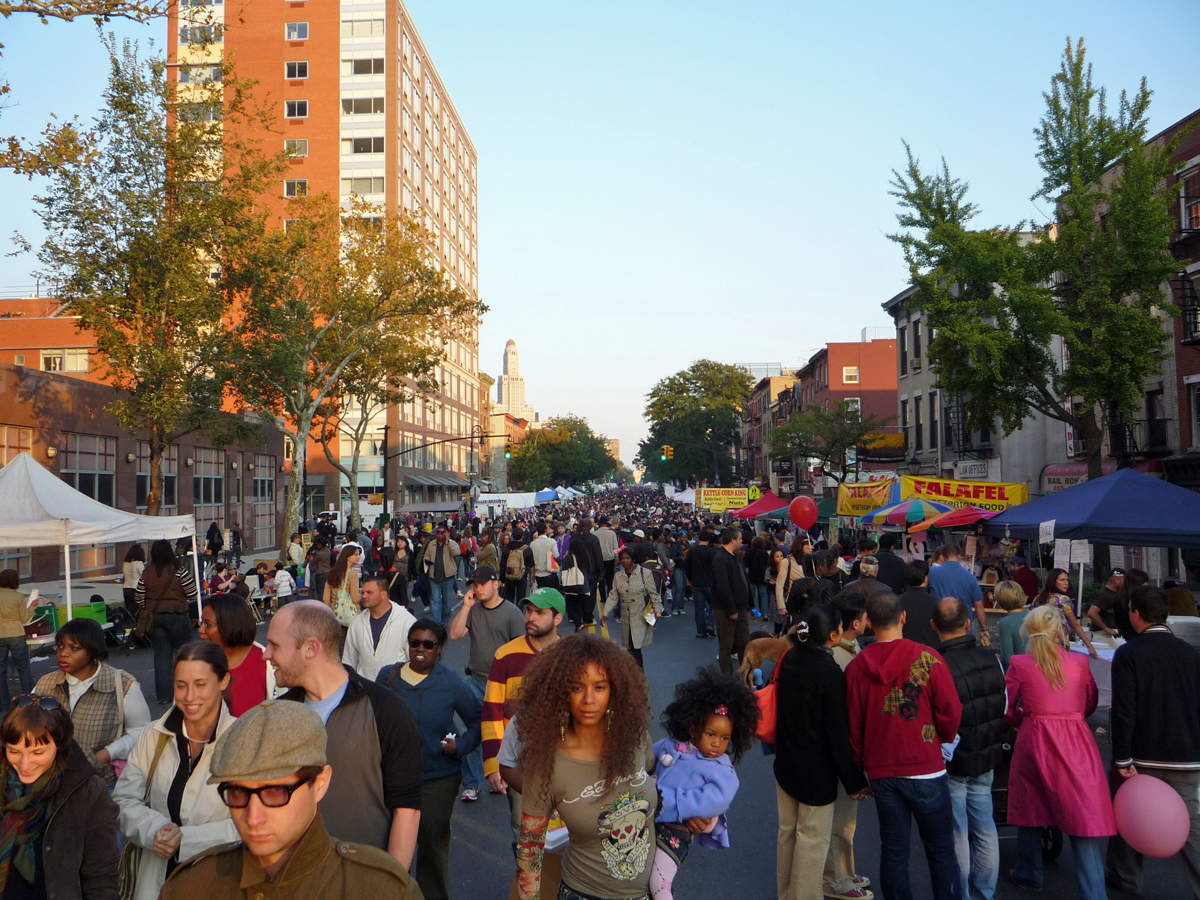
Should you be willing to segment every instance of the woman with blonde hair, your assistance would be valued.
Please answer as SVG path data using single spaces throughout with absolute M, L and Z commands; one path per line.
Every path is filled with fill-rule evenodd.
M 1010 580 L 1003 580 L 996 585 L 993 593 L 996 606 L 1005 613 L 1002 617 L 997 616 L 998 622 L 996 626 L 997 642 L 1003 664 L 1007 668 L 1013 656 L 1019 653 L 1025 653 L 1027 648 L 1027 636 L 1020 630 L 1029 611 L 1026 607 L 1027 598 L 1023 589 L 1017 582 Z M 993 619 L 990 611 L 989 620 Z
M 1115 822 L 1100 755 L 1085 718 L 1097 708 L 1098 691 L 1085 656 L 1066 650 L 1064 618 L 1056 606 L 1046 604 L 1030 610 L 1021 628 L 1028 639 L 1028 653 L 1013 656 L 1006 677 L 1009 723 L 1019 728 L 1011 764 L 1007 820 L 1018 827 L 1018 860 L 1010 876 L 1017 885 L 1040 891 L 1042 884 L 1041 828 L 1054 826 L 1071 837 L 1078 896 L 1087 900 L 1106 897 L 1102 838 L 1116 833 Z

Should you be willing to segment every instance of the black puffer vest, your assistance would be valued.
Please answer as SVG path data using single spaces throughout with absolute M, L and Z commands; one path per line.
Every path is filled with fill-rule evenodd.
M 974 636 L 970 634 L 943 642 L 938 649 L 951 671 L 963 709 L 959 731 L 960 741 L 947 768 L 950 776 L 975 777 L 994 769 L 1000 763 L 1003 742 L 1008 730 L 1005 718 L 1005 677 L 997 655 L 991 650 L 976 646 Z

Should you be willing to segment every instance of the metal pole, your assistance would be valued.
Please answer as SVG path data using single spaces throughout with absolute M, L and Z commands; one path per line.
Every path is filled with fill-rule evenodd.
M 388 490 L 389 484 L 388 473 L 389 457 L 388 453 L 389 441 L 389 430 L 390 426 L 385 422 L 383 429 L 383 486 L 382 509 L 383 516 L 388 520 Z
M 202 602 L 201 598 L 202 590 L 202 586 L 198 561 L 198 551 L 195 530 L 191 536 L 191 551 L 193 572 L 197 594 L 196 596 L 197 620 L 202 619 Z
M 65 584 L 65 595 L 67 607 L 67 621 L 71 621 L 73 617 L 72 592 L 71 585 L 71 565 L 69 551 L 70 546 L 69 543 L 63 546 L 64 560 Z

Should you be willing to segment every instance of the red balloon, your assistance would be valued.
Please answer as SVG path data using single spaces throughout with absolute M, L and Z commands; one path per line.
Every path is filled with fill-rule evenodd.
M 817 505 L 811 497 L 805 496 L 795 497 L 788 507 L 789 516 L 794 524 L 801 529 L 808 529 L 818 520 L 818 512 Z
M 1177 792 L 1167 783 L 1150 775 L 1139 774 L 1122 783 L 1113 801 L 1114 812 L 1118 831 L 1130 847 L 1147 856 L 1165 858 L 1178 853 L 1187 841 L 1190 825 L 1190 819 L 1186 804 Z

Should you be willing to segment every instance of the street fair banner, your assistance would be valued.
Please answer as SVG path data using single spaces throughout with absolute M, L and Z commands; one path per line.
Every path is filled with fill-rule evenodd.
M 838 515 L 858 517 L 865 515 L 879 508 L 899 500 L 896 490 L 899 482 L 895 479 L 884 479 L 877 481 L 852 483 L 844 482 L 839 485 L 836 511 Z
M 748 488 L 705 488 L 696 489 L 696 500 L 695 505 L 710 512 L 718 513 L 745 508 L 749 503 Z
M 986 510 L 1003 510 L 1026 503 L 1029 498 L 1028 485 L 1023 483 L 990 482 L 982 481 L 945 479 L 901 475 L 901 497 L 905 499 L 912 498 L 928 499 L 956 507 L 974 506 Z

